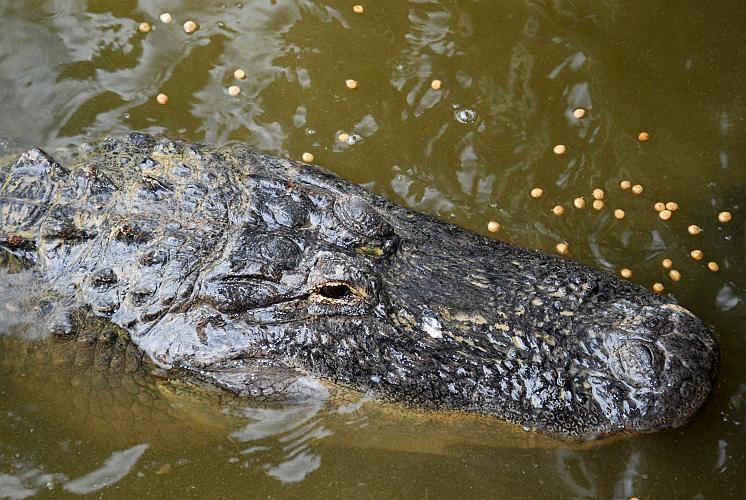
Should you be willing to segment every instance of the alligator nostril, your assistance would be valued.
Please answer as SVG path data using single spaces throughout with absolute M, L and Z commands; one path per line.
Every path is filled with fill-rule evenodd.
M 622 369 L 629 380 L 637 385 L 645 385 L 654 383 L 657 378 L 658 372 L 658 360 L 653 349 L 648 345 L 641 343 L 629 343 L 618 348 L 617 352 Z
M 338 300 L 347 298 L 354 293 L 348 285 L 344 284 L 334 284 L 332 285 L 324 285 L 318 289 L 317 293 L 322 296 L 326 298 Z

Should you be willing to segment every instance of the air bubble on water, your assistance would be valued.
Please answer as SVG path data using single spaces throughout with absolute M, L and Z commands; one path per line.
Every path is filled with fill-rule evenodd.
M 465 124 L 474 122 L 478 116 L 474 110 L 467 108 L 463 108 L 459 109 L 455 112 L 455 119 L 459 122 Z
M 306 128 L 305 131 L 306 135 L 310 135 L 309 136 L 316 134 L 316 130 L 312 128 Z
M 360 143 L 363 141 L 363 137 L 361 135 L 352 133 L 354 134 L 349 134 L 349 137 L 346 142 L 349 145 L 355 145 Z

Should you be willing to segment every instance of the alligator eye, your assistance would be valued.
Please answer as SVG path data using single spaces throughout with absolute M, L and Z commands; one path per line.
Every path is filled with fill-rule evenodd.
M 321 287 L 317 293 L 324 297 L 332 299 L 343 299 L 353 294 L 352 290 L 347 285 L 343 284 L 339 284 L 337 285 L 325 285 Z
M 352 285 L 342 282 L 328 282 L 317 287 L 311 294 L 311 299 L 320 302 L 349 302 L 365 296 L 364 291 L 358 289 Z

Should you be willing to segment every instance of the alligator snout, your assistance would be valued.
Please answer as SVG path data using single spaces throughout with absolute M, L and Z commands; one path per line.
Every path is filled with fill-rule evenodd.
M 646 414 L 635 422 L 635 430 L 646 431 L 667 427 L 676 427 L 686 422 L 705 400 L 713 385 L 718 361 L 718 351 L 716 343 L 703 323 L 686 309 L 674 304 L 665 304 L 660 307 L 660 313 L 663 319 L 657 326 L 653 333 L 655 340 L 651 351 L 654 357 L 651 369 L 657 373 L 650 389 L 651 395 L 650 408 Z
M 717 346 L 704 324 L 687 310 L 675 304 L 663 304 L 654 306 L 645 306 L 638 314 L 627 316 L 621 324 L 621 329 L 608 336 L 605 342 L 606 361 L 616 379 L 614 383 L 623 388 L 627 396 L 616 405 L 604 401 L 605 414 L 611 424 L 624 430 L 642 432 L 682 425 L 704 401 L 713 384 L 718 360 Z

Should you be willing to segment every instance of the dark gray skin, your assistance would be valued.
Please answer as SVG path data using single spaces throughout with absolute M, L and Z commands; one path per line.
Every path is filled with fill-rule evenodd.
M 572 261 L 502 243 L 396 205 L 317 167 L 267 156 L 240 145 L 212 148 L 132 134 L 125 140 L 109 139 L 83 149 L 65 168 L 37 148 L 0 169 L 0 262 L 25 268 L 44 291 L 55 333 L 70 335 L 76 328 L 70 312 L 85 309 L 120 326 L 155 366 L 177 373 L 187 373 L 237 394 L 265 398 L 304 394 L 317 377 L 419 408 L 484 413 L 562 438 L 590 439 L 625 432 L 648 432 L 682 425 L 697 411 L 712 389 L 718 363 L 718 346 L 705 325 L 673 300 Z

